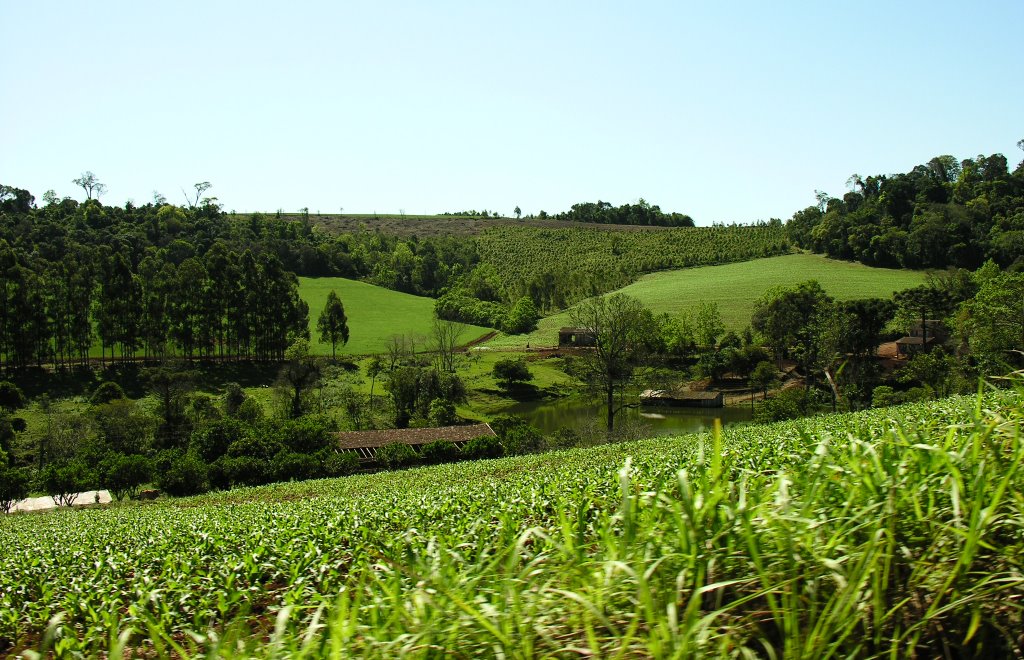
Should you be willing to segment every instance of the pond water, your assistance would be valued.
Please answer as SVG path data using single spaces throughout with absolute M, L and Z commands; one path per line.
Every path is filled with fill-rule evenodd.
M 616 429 L 622 424 L 633 426 L 641 425 L 650 429 L 650 435 L 675 435 L 700 432 L 712 428 L 715 419 L 719 419 L 723 426 L 733 423 L 750 421 L 753 415 L 748 406 L 731 406 L 720 408 L 628 408 L 616 414 Z M 545 433 L 551 433 L 562 427 L 568 427 L 580 432 L 603 429 L 606 422 L 606 406 L 584 399 L 573 398 L 554 401 L 522 402 L 501 412 L 519 416 Z

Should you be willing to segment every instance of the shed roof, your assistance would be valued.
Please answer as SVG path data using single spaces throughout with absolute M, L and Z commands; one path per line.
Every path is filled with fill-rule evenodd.
M 437 440 L 447 440 L 453 442 L 466 442 L 480 436 L 497 436 L 488 423 L 440 427 L 377 430 L 373 431 L 355 431 L 338 433 L 338 447 L 342 449 L 378 448 L 392 443 L 399 442 L 414 446 L 424 445 Z

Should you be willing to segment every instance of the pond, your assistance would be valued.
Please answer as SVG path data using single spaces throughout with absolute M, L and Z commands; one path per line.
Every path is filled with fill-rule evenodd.
M 751 421 L 752 413 L 748 406 L 732 406 L 720 408 L 628 408 L 616 414 L 616 429 L 622 424 L 633 426 L 641 425 L 650 431 L 650 435 L 675 435 L 699 432 L 712 428 L 715 419 L 721 420 L 722 425 Z M 572 398 L 553 401 L 521 402 L 501 412 L 522 417 L 545 433 L 551 433 L 562 427 L 569 427 L 579 432 L 604 429 L 607 407 L 586 399 Z

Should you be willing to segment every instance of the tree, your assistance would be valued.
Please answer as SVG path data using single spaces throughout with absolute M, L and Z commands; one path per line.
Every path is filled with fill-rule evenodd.
M 186 198 L 186 201 L 191 209 L 195 209 L 200 205 L 200 201 L 203 193 L 212 188 L 212 184 L 208 181 L 204 181 L 193 184 L 194 190 L 195 188 L 194 199 L 190 197 L 188 193 L 183 190 L 182 191 Z
M 754 402 L 754 391 L 762 391 L 766 400 L 767 394 L 769 388 L 778 381 L 778 373 L 774 364 L 767 361 L 762 361 L 755 366 L 749 377 L 749 385 L 751 389 L 751 407 L 753 410 Z
M 699 346 L 707 348 L 713 348 L 719 336 L 721 336 L 725 329 L 717 304 L 713 302 L 702 302 L 699 306 L 694 320 L 695 338 Z
M 320 378 L 320 369 L 315 360 L 310 354 L 308 341 L 302 337 L 293 342 L 285 352 L 285 362 L 278 376 L 278 385 L 287 392 L 290 403 L 290 417 L 297 418 L 303 414 L 302 398 L 304 393 L 316 386 Z
M 27 497 L 30 491 L 31 481 L 28 470 L 21 468 L 13 468 L 0 463 L 0 512 L 9 513 L 18 502 Z
M 92 200 L 94 193 L 97 199 L 108 190 L 106 185 L 100 182 L 94 174 L 90 171 L 86 171 L 78 178 L 72 180 L 74 184 L 83 188 L 87 195 L 87 200 Z
M 370 402 L 371 410 L 373 406 L 375 380 L 384 370 L 383 362 L 379 356 L 374 356 L 367 365 L 366 370 L 367 374 L 371 379 Z
M 2 381 L 0 384 L 0 409 L 12 414 L 15 410 L 24 406 L 26 402 L 25 396 L 20 388 L 16 385 L 8 381 Z
M 440 369 L 448 372 L 455 372 L 454 364 L 456 351 L 461 337 L 465 329 L 463 325 L 452 321 L 435 318 L 432 328 L 432 337 Z
M 517 219 L 521 219 L 521 210 L 519 206 L 517 205 L 514 210 L 515 216 L 516 214 Z
M 332 358 L 336 358 L 336 346 L 339 341 L 344 345 L 349 341 L 349 330 L 343 304 L 335 291 L 331 290 L 328 295 L 325 306 L 318 319 L 317 326 L 320 333 L 320 340 L 332 344 Z
M 496 361 L 494 365 L 492 371 L 494 377 L 508 390 L 517 383 L 525 382 L 532 379 L 532 375 L 526 363 L 522 358 L 518 359 L 509 358 Z
M 957 322 L 960 332 L 967 340 L 968 344 L 986 372 L 995 373 L 1018 367 L 1022 364 L 1020 351 L 1024 350 L 1024 273 L 1005 273 L 986 280 L 975 297 L 963 304 Z
M 592 298 L 577 305 L 571 310 L 570 315 L 573 325 L 587 329 L 594 337 L 594 347 L 583 352 L 580 358 L 581 376 L 603 393 L 607 407 L 607 432 L 614 431 L 614 416 L 625 404 L 615 405 L 615 393 L 623 395 L 627 386 L 634 378 L 637 368 L 642 365 L 650 350 L 652 340 L 657 337 L 657 326 L 653 314 L 633 298 L 624 294 L 616 294 L 609 297 Z
M 113 454 L 102 462 L 100 466 L 100 484 L 108 489 L 118 501 L 128 497 L 137 498 L 141 487 L 153 478 L 153 466 L 151 461 L 144 456 L 136 455 Z

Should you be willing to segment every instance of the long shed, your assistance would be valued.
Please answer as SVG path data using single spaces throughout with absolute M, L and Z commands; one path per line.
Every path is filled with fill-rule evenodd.
M 461 449 L 469 441 L 481 436 L 497 436 L 488 423 L 479 424 L 439 427 L 378 430 L 369 431 L 338 432 L 338 447 L 340 451 L 356 453 L 362 462 L 375 461 L 377 449 L 386 445 L 399 442 L 409 445 L 418 452 L 422 446 L 438 440 L 448 440 Z

